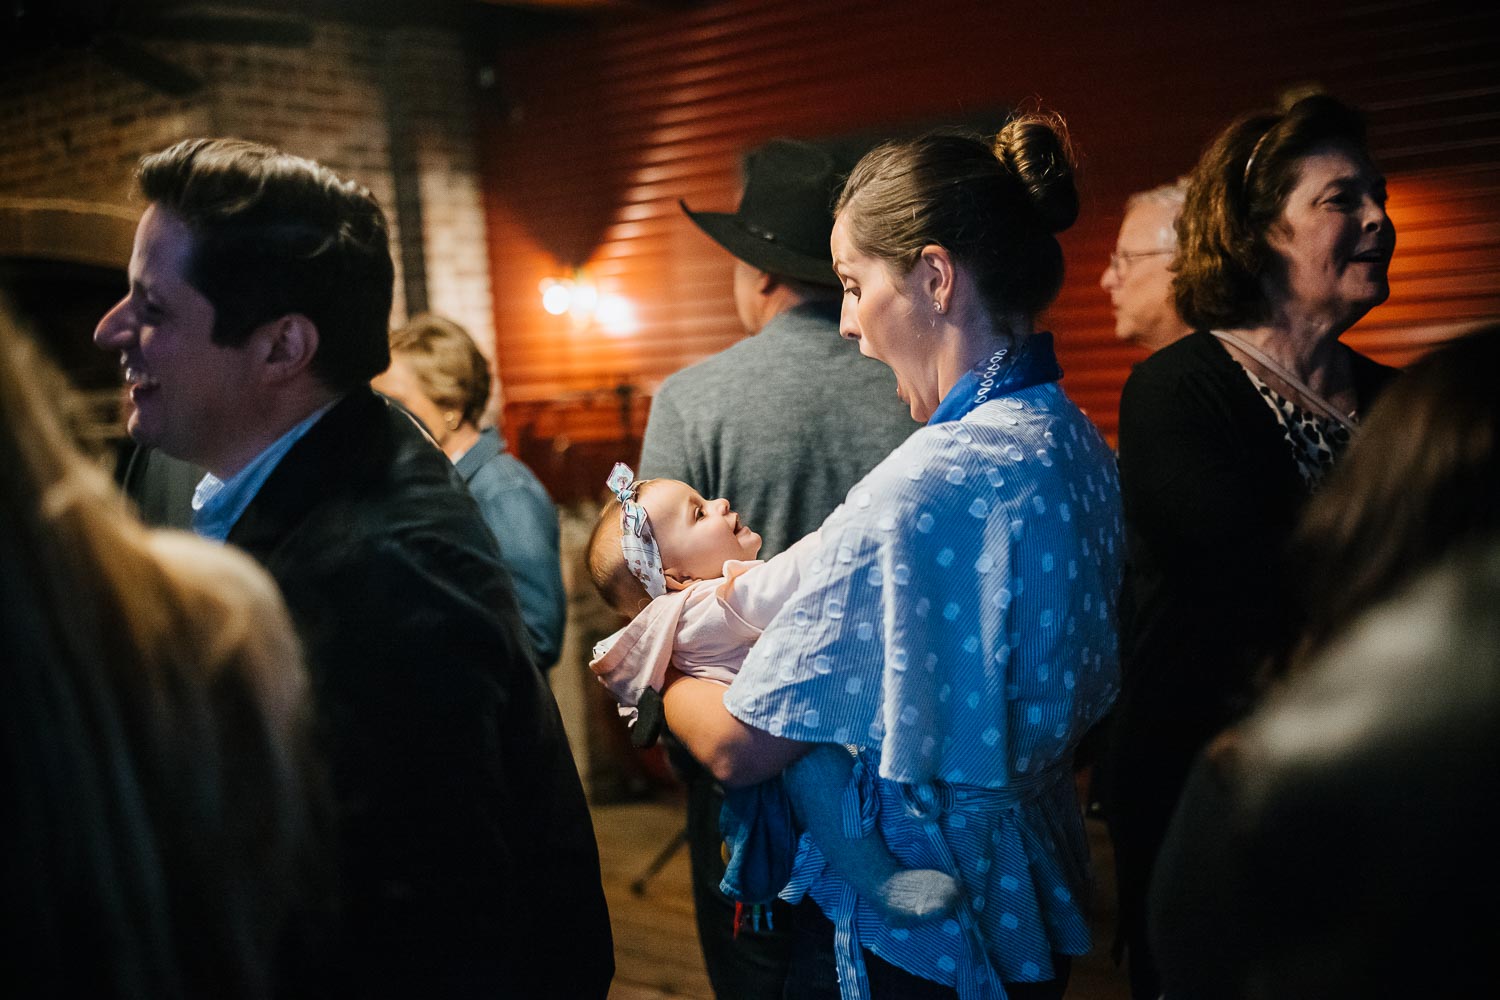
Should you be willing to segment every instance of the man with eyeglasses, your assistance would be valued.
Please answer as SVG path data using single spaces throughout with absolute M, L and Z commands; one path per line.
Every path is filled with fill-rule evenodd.
M 1172 275 L 1171 265 L 1175 254 L 1175 223 L 1184 203 L 1185 183 L 1180 181 L 1134 194 L 1127 201 L 1115 251 L 1100 278 L 1100 285 L 1110 296 L 1116 322 L 1116 337 L 1154 352 L 1186 335 L 1191 330 L 1177 313 L 1171 289 Z

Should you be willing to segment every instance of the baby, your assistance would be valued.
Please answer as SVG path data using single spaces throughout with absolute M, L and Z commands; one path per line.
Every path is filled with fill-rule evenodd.
M 738 518 L 726 499 L 706 500 L 684 482 L 663 479 L 636 481 L 629 467 L 617 462 L 607 482 L 615 497 L 604 508 L 588 544 L 587 564 L 596 587 L 615 610 L 634 618 L 627 626 L 596 645 L 590 667 L 621 704 L 621 714 L 635 719 L 637 705 L 647 689 L 661 690 L 669 664 L 684 674 L 729 685 L 764 627 L 797 589 L 804 564 L 816 556 L 819 540 L 816 532 L 767 562 L 755 561 L 762 539 Z M 855 759 L 841 745 L 818 745 L 785 770 L 780 780 L 793 813 L 833 869 L 893 927 L 907 926 L 949 913 L 960 898 L 958 885 L 951 876 L 933 869 L 904 870 L 876 834 L 850 837 L 844 830 L 841 805 Z M 780 790 L 774 781 L 750 788 L 726 790 L 722 826 L 733 851 L 722 889 L 729 896 L 749 902 L 767 901 L 784 885 L 795 849 L 795 835 L 774 848 Z M 753 844 L 766 854 L 787 856 L 754 857 Z

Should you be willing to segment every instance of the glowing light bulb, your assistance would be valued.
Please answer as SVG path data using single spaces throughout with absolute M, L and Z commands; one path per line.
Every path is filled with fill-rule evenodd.
M 569 311 L 572 297 L 569 283 L 551 280 L 543 283 L 542 292 L 542 304 L 545 311 L 550 314 L 560 316 Z
M 593 317 L 599 298 L 597 290 L 593 284 L 584 279 L 575 281 L 571 284 L 569 305 L 567 310 L 578 323 L 586 323 Z
M 607 294 L 600 297 L 595 316 L 600 326 L 606 333 L 617 336 L 625 336 L 635 333 L 639 327 L 632 302 L 623 296 L 612 294 Z

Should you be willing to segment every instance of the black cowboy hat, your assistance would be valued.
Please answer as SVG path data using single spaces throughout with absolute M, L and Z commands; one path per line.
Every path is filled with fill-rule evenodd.
M 768 273 L 831 287 L 840 285 L 833 272 L 829 242 L 833 225 L 832 208 L 844 180 L 834 157 L 825 150 L 805 142 L 778 138 L 754 150 L 746 158 L 744 191 L 736 213 L 693 212 L 680 200 L 684 212 L 709 236 L 738 259 Z

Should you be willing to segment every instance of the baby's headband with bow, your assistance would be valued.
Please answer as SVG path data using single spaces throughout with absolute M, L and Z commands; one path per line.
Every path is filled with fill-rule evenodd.
M 661 556 L 653 536 L 647 512 L 637 499 L 639 484 L 632 469 L 624 463 L 616 462 L 606 481 L 608 487 L 621 504 L 621 545 L 627 566 L 644 587 L 649 597 L 654 598 L 667 592 Z

